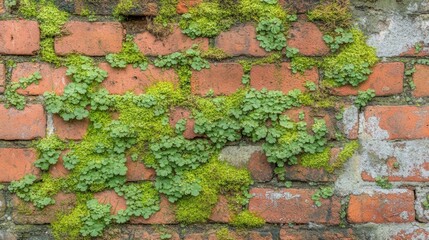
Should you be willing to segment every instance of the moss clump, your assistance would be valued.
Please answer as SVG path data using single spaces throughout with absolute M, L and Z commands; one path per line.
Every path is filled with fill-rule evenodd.
M 322 3 L 312 10 L 307 14 L 309 21 L 318 21 L 322 22 L 324 29 L 328 32 L 333 32 L 336 28 L 341 27 L 346 28 L 350 27 L 352 15 L 349 10 L 349 0 L 323 0 Z
M 45 38 L 47 39 L 43 39 L 40 43 L 40 51 L 41 59 L 46 62 L 51 63 L 57 66 L 60 66 L 62 62 L 62 59 L 56 55 L 54 48 L 54 39 L 52 38 Z
M 226 53 L 222 50 L 218 48 L 216 48 L 210 47 L 208 50 L 204 51 L 201 53 L 201 57 L 208 59 L 221 60 L 226 59 L 232 57 Z
M 334 170 L 339 168 L 342 167 L 345 162 L 352 157 L 355 152 L 356 152 L 360 145 L 358 141 L 355 140 L 345 144 L 343 149 L 338 155 L 335 162 L 330 166 L 327 169 L 328 172 L 333 172 Z
M 62 240 L 60 239 L 66 240 L 85 239 L 89 239 L 89 237 L 85 237 L 81 236 L 80 231 L 83 226 L 83 222 L 82 219 L 89 214 L 88 210 L 85 204 L 78 204 L 70 213 L 66 214 L 63 213 L 58 215 L 56 220 L 51 224 L 52 232 L 53 235 L 56 240 Z
M 331 148 L 328 147 L 320 153 L 308 154 L 304 154 L 300 159 L 300 164 L 305 167 L 320 169 L 321 168 L 325 168 L 329 166 Z
M 344 46 L 338 55 L 325 58 L 321 66 L 322 66 L 325 75 L 324 80 L 333 82 L 338 86 L 342 86 L 348 84 L 355 86 L 366 80 L 371 72 L 371 67 L 377 63 L 378 59 L 374 48 L 367 45 L 363 33 L 357 29 L 351 29 L 353 36 L 354 42 L 348 45 Z
M 252 67 L 258 65 L 268 64 L 279 63 L 282 61 L 282 55 L 278 53 L 274 53 L 262 58 L 258 59 L 246 60 L 239 60 L 238 63 L 241 64 L 245 73 L 250 73 Z
M 216 238 L 219 240 L 234 240 L 236 239 L 235 236 L 234 236 L 230 233 L 228 228 L 224 227 L 225 228 L 222 228 L 216 232 Z
M 237 17 L 242 21 L 240 22 L 254 21 L 258 22 L 264 19 L 269 19 L 276 18 L 280 19 L 284 23 L 286 24 L 287 14 L 284 10 L 279 3 L 274 4 L 270 4 L 263 1 L 245 0 L 240 0 L 237 6 Z
M 265 224 L 265 220 L 258 216 L 254 213 L 247 210 L 243 211 L 237 215 L 232 219 L 231 224 L 236 227 L 243 228 L 254 228 L 261 227 Z
M 179 16 L 176 11 L 176 7 L 178 3 L 178 0 L 160 0 L 159 3 L 160 6 L 159 11 L 157 15 L 154 20 L 155 25 L 158 25 L 162 27 L 167 27 L 170 23 L 175 21 L 178 17 Z
M 115 18 L 120 18 L 122 14 L 123 15 L 129 13 L 129 11 L 135 7 L 136 1 L 137 0 L 120 0 L 118 4 L 116 6 L 113 11 L 113 16 L 117 17 Z
M 189 177 L 197 179 L 202 189 L 197 197 L 187 197 L 178 201 L 177 205 L 176 216 L 178 221 L 189 224 L 192 223 L 205 223 L 211 214 L 211 211 L 218 201 L 218 195 L 227 195 L 234 196 L 240 193 L 249 187 L 252 182 L 252 180 L 248 171 L 244 169 L 238 169 L 216 159 L 215 156 L 210 162 L 195 170 L 188 173 Z
M 297 73 L 304 74 L 304 72 L 313 68 L 314 67 L 319 65 L 319 61 L 315 60 L 314 58 L 297 56 L 298 57 L 293 57 L 291 63 L 291 68 L 293 73 Z
M 61 27 L 67 22 L 68 18 L 68 13 L 59 10 L 53 3 L 50 3 L 40 7 L 38 14 L 36 17 L 40 24 L 41 36 L 41 38 L 53 37 L 57 36 L 61 34 Z
M 131 35 L 127 35 L 126 40 L 123 44 L 121 52 L 116 54 L 108 54 L 106 57 L 107 62 L 114 68 L 125 68 L 128 64 L 132 64 L 134 68 L 138 67 L 142 70 L 146 70 L 148 66 L 148 59 L 144 55 L 139 49 L 137 45 L 135 44 Z

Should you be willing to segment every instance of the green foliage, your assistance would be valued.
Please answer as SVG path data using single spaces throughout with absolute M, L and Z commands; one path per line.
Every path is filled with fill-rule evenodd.
M 67 22 L 68 18 L 68 13 L 60 10 L 52 3 L 45 4 L 47 5 L 42 5 L 38 11 L 37 19 L 40 24 L 41 38 L 55 37 L 61 34 L 61 27 Z
M 353 41 L 353 34 L 349 31 L 345 30 L 342 28 L 336 28 L 335 31 L 334 35 L 328 35 L 328 34 L 323 36 L 323 39 L 328 46 L 330 47 L 331 51 L 332 52 L 336 52 L 341 46 L 345 44 L 352 43 Z
M 87 17 L 88 21 L 93 22 L 97 21 L 97 16 L 96 18 L 95 12 L 88 10 L 90 9 L 85 8 L 81 10 L 80 15 L 86 17 Z
M 311 69 L 314 67 L 319 65 L 319 62 L 316 60 L 312 58 L 306 57 L 296 56 L 298 57 L 293 57 L 291 63 L 291 69 L 293 73 L 297 73 L 304 74 L 305 72 L 306 71 Z
M 265 220 L 258 216 L 254 213 L 247 210 L 241 212 L 232 219 L 231 224 L 236 227 L 241 228 L 254 228 L 261 227 L 265 224 Z
M 324 0 L 323 3 L 317 6 L 307 14 L 309 21 L 318 21 L 322 23 L 325 29 L 329 32 L 339 27 L 347 28 L 350 26 L 351 22 L 352 15 L 349 10 L 349 0 L 339 0 L 341 1 L 333 0 Z
M 311 197 L 314 202 L 314 204 L 318 207 L 320 207 L 322 205 L 321 200 L 321 198 L 326 199 L 330 198 L 334 193 L 334 189 L 331 187 L 321 187 L 311 196 L 313 197 Z
M 65 145 L 58 137 L 54 135 L 51 135 L 47 137 L 42 139 L 40 139 L 35 145 L 36 150 L 37 148 L 38 154 L 38 158 L 35 163 L 35 166 L 43 170 L 48 170 L 50 166 L 56 164 L 60 156 L 62 150 L 64 150 L 65 146 Z
M 126 40 L 122 45 L 122 49 L 120 53 L 112 54 L 108 54 L 106 57 L 107 62 L 114 68 L 125 68 L 128 64 L 132 64 L 134 68 L 139 67 L 143 71 L 147 69 L 148 65 L 148 60 L 139 49 L 137 45 L 135 44 L 131 35 L 127 35 Z
M 54 39 L 52 38 L 46 38 L 40 41 L 40 51 L 41 59 L 46 62 L 51 63 L 57 66 L 60 66 L 62 62 L 62 59 L 56 55 L 54 48 Z
M 89 214 L 88 210 L 85 204 L 78 204 L 69 214 L 62 214 L 58 215 L 56 221 L 51 223 L 52 233 L 55 239 L 58 240 L 64 240 L 87 239 L 86 237 L 82 237 L 80 233 L 81 228 L 83 227 L 83 223 L 82 219 Z
M 302 155 L 300 159 L 300 164 L 305 167 L 320 169 L 321 168 L 325 168 L 329 166 L 329 160 L 330 162 L 331 153 L 330 155 L 331 148 L 327 147 L 323 151 L 319 153 L 307 154 Z
M 229 29 L 234 22 L 231 17 L 232 13 L 228 10 L 222 8 L 220 4 L 215 1 L 213 2 L 203 2 L 199 4 L 195 7 L 191 8 L 188 13 L 183 14 L 179 24 L 184 34 L 185 34 L 192 38 L 203 37 L 212 37 L 217 36 L 221 32 Z
M 218 48 L 209 47 L 207 50 L 202 52 L 201 55 L 202 58 L 218 60 L 221 60 L 226 59 L 232 57 L 226 53 L 222 50 Z
M 279 3 L 274 3 L 270 0 L 267 0 L 271 3 L 267 3 L 266 1 L 256 0 L 258 1 L 250 0 L 240 0 L 237 6 L 237 10 L 235 10 L 237 17 L 241 22 L 245 22 L 252 21 L 259 22 L 262 20 L 266 20 L 276 18 L 280 19 L 281 23 L 285 23 L 288 16 L 285 11 Z
M 354 103 L 358 108 L 362 108 L 366 106 L 368 103 L 369 102 L 376 96 L 375 91 L 376 90 L 370 89 L 369 89 L 365 91 L 358 91 L 358 93 L 357 97 L 354 102 Z
M 8 108 L 13 107 L 17 109 L 18 110 L 23 110 L 25 107 L 25 98 L 16 91 L 19 89 L 26 89 L 29 85 L 34 84 L 38 84 L 42 77 L 40 73 L 39 72 L 35 72 L 35 73 L 25 78 L 20 78 L 18 82 L 12 82 L 8 84 L 4 93 L 5 101 L 4 107 Z
M 366 45 L 365 39 L 362 33 L 356 29 L 352 29 L 350 30 L 353 35 L 354 42 L 348 45 L 343 47 L 341 51 L 335 56 L 325 58 L 322 64 L 325 76 L 324 77 L 325 81 L 332 81 L 338 86 L 342 86 L 348 84 L 355 86 L 366 80 L 371 72 L 371 68 L 378 60 L 375 53 L 375 49 Z
M 105 205 L 98 203 L 97 199 L 93 199 L 88 201 L 86 205 L 88 214 L 82 218 L 82 227 L 79 232 L 84 236 L 88 236 L 95 237 L 101 235 L 103 231 L 111 222 L 110 209 L 111 208 L 110 204 Z
M 239 60 L 238 63 L 241 64 L 245 73 L 246 74 L 250 73 L 252 67 L 256 65 L 270 64 L 275 63 L 281 63 L 282 59 L 282 55 L 279 53 L 273 53 L 263 58 L 255 59 L 253 59 Z
M 422 200 L 422 205 L 425 210 L 429 210 L 429 194 L 426 194 L 426 195 L 423 201 Z
M 388 177 L 381 177 L 379 176 L 375 178 L 376 185 L 384 189 L 391 189 L 393 186 L 391 182 L 390 184 Z
M 137 1 L 135 0 L 120 0 L 118 4 L 116 6 L 113 11 L 113 16 L 120 19 L 122 14 L 123 15 L 124 15 L 134 8 Z
M 279 18 L 273 18 L 269 19 L 260 21 L 256 29 L 257 33 L 257 38 L 260 42 L 260 46 L 267 51 L 277 50 L 279 51 L 283 49 L 286 45 L 285 28 L 282 22 Z
M 172 22 L 176 22 L 175 21 L 179 15 L 177 13 L 176 7 L 178 3 L 178 0 L 159 0 L 159 10 L 157 15 L 154 19 L 155 26 L 156 25 L 158 25 L 165 28 L 166 27 Z
M 52 197 L 58 193 L 61 187 L 58 179 L 53 178 L 48 175 L 43 175 L 41 181 L 36 182 L 37 179 L 36 176 L 30 174 L 25 176 L 21 180 L 17 181 L 13 181 L 9 186 L 8 190 L 11 192 L 16 194 L 17 196 L 25 201 L 32 202 L 34 206 L 41 209 L 48 205 L 51 205 L 55 203 L 55 201 Z
M 11 8 L 15 6 L 16 6 L 17 2 L 16 0 L 5 0 L 4 3 L 4 4 L 7 8 Z

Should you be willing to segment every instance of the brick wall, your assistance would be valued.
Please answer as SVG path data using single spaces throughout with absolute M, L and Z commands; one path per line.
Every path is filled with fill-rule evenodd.
M 160 227 L 167 229 L 173 239 L 221 239 L 218 234 L 220 227 L 228 227 L 230 239 L 387 239 L 429 239 L 429 211 L 424 207 L 429 191 L 429 109 L 428 105 L 429 87 L 429 66 L 415 62 L 427 56 L 427 39 L 421 39 L 423 51 L 418 53 L 413 49 L 402 54 L 382 58 L 373 68 L 368 80 L 357 87 L 346 86 L 330 89 L 330 94 L 346 104 L 343 119 L 336 119 L 334 111 L 316 112 L 317 116 L 326 119 L 332 144 L 338 144 L 335 134 L 339 129 L 349 140 L 358 139 L 361 148 L 346 162 L 343 168 L 331 173 L 322 169 L 312 169 L 297 165 L 286 167 L 286 179 L 292 182 L 292 188 L 284 187 L 273 172 L 273 165 L 268 162 L 259 145 L 244 146 L 233 144 L 221 152 L 221 157 L 236 162 L 239 156 L 255 181 L 249 192 L 253 195 L 247 206 L 250 211 L 256 213 L 266 221 L 265 226 L 256 229 L 244 230 L 228 226 L 230 211 L 221 198 L 206 224 L 183 226 L 176 221 L 173 204 L 162 196 L 159 211 L 148 219 L 134 218 L 127 224 L 113 226 L 106 231 L 103 239 L 161 239 Z M 0 181 L 4 187 L 0 192 L 0 239 L 47 239 L 52 237 L 47 224 L 55 219 L 55 213 L 76 201 L 74 194 L 62 193 L 55 196 L 56 204 L 39 211 L 7 190 L 9 184 L 30 173 L 41 176 L 41 171 L 33 166 L 38 157 L 31 142 L 54 133 L 64 140 L 82 140 L 90 120 L 65 121 L 57 115 L 48 114 L 44 106 L 43 93 L 49 90 L 61 95 L 70 80 L 64 67 L 58 67 L 40 60 L 40 30 L 38 21 L 21 19 L 15 7 L 8 8 L 0 1 L 0 101 L 4 101 L 4 90 L 9 84 L 38 71 L 43 76 L 39 83 L 18 92 L 26 98 L 27 106 L 22 111 L 0 105 Z M 179 77 L 175 71 L 158 68 L 151 64 L 145 72 L 130 66 L 120 69 L 109 67 L 104 58 L 107 54 L 120 52 L 126 34 L 134 34 L 134 41 L 142 53 L 154 60 L 155 56 L 186 50 L 196 43 L 203 51 L 215 46 L 232 57 L 224 60 L 210 60 L 210 68 L 192 72 L 190 87 L 192 94 L 202 96 L 210 92 L 214 95 L 230 95 L 243 86 L 242 78 L 245 73 L 239 60 L 264 58 L 270 54 L 260 47 L 256 37 L 255 25 L 250 23 L 237 25 L 213 38 L 190 39 L 176 26 L 167 37 L 159 38 L 145 29 L 146 17 L 157 15 L 159 5 L 158 1 L 137 1 L 142 7 L 129 13 L 130 17 L 120 22 L 109 15 L 118 1 L 103 1 L 99 5 L 92 3 L 86 5 L 98 18 L 95 22 L 79 15 L 86 1 L 56 1 L 74 16 L 62 28 L 63 35 L 54 38 L 54 51 L 59 57 L 74 53 L 93 57 L 100 68 L 106 70 L 109 76 L 101 85 L 113 94 L 123 94 L 130 91 L 140 95 L 157 80 L 168 81 L 178 85 Z M 292 73 L 290 62 L 284 57 L 281 63 L 272 63 L 252 66 L 250 73 L 250 88 L 276 90 L 286 93 L 294 89 L 306 90 L 304 84 L 309 81 L 315 83 L 318 88 L 322 87 L 323 71 L 315 67 L 300 74 Z M 317 25 L 307 20 L 303 13 L 315 6 L 317 1 L 281 1 L 284 5 L 293 9 L 299 14 L 297 22 L 293 23 L 289 31 L 288 46 L 297 48 L 303 56 L 320 58 L 328 55 L 330 50 L 323 40 L 323 34 Z M 155 172 L 141 163 L 129 160 L 127 181 L 154 181 Z M 97 192 L 94 197 L 102 203 L 108 203 L 115 207 L 114 211 L 126 208 L 125 200 L 113 191 Z M 374 88 L 376 97 L 365 107 L 359 110 L 352 105 L 357 93 Z M 320 207 L 315 206 L 312 197 L 320 186 L 335 186 L 335 195 L 327 199 L 322 199 Z M 173 126 L 180 118 L 188 118 L 192 114 L 182 107 L 170 112 L 170 122 Z M 49 170 L 50 175 L 60 177 L 69 174 L 60 162 Z M 189 7 L 200 2 L 180 0 L 176 8 L 179 13 L 186 13 Z M 187 139 L 202 137 L 195 134 L 192 121 L 188 121 L 184 134 Z M 389 190 L 379 187 L 377 177 L 384 177 L 393 185 Z M 307 107 L 304 111 L 312 113 L 312 107 Z M 12 67 L 10 61 L 16 62 Z M 341 150 L 332 148 L 333 152 Z

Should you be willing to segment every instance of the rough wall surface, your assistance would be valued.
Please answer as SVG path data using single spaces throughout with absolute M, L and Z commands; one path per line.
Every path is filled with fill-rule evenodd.
M 379 58 L 367 80 L 355 87 L 349 85 L 328 90 L 336 101 L 346 104 L 315 111 L 312 106 L 304 106 L 297 111 L 287 110 L 287 115 L 314 125 L 314 119 L 307 116 L 324 119 L 327 126 L 327 137 L 331 145 L 329 155 L 330 161 L 335 162 L 344 147 L 340 142 L 358 140 L 359 147 L 343 166 L 333 172 L 323 168 L 312 168 L 299 165 L 286 166 L 284 180 L 275 173 L 275 165 L 267 160 L 262 143 L 257 141 L 231 141 L 219 151 L 219 159 L 239 168 L 247 169 L 253 180 L 250 190 L 251 198 L 244 208 L 264 219 L 265 224 L 251 229 L 228 225 L 234 214 L 226 197 L 220 196 L 206 223 L 184 225 L 175 216 L 175 205 L 161 195 L 159 211 L 147 218 L 133 216 L 126 224 L 111 224 L 98 239 L 247 239 L 251 240 L 290 239 L 429 239 L 429 63 L 429 2 L 425 0 L 396 0 L 362 1 L 352 0 L 350 7 L 354 22 L 367 36 L 367 44 L 374 47 Z M 257 89 L 277 90 L 285 94 L 294 89 L 306 90 L 305 84 L 312 81 L 316 88 L 321 88 L 324 72 L 316 66 L 304 70 L 303 74 L 295 73 L 289 59 L 284 56 L 285 49 L 280 49 L 281 61 L 254 64 L 247 70 L 240 60 L 261 59 L 271 54 L 260 47 L 254 23 L 237 24 L 214 37 L 189 38 L 175 25 L 168 36 L 150 31 L 149 20 L 159 13 L 160 5 L 158 1 L 131 1 L 136 7 L 122 13 L 121 22 L 110 15 L 120 1 L 55 1 L 56 6 L 72 15 L 62 26 L 61 34 L 53 36 L 54 55 L 63 56 L 76 53 L 92 57 L 98 67 L 108 73 L 101 85 L 112 94 L 143 93 L 155 82 L 166 81 L 177 86 L 182 85 L 181 72 L 176 69 L 164 69 L 151 64 L 143 71 L 130 65 L 118 68 L 106 63 L 106 55 L 120 52 L 127 33 L 133 35 L 135 46 L 153 61 L 159 56 L 187 50 L 197 43 L 203 52 L 216 47 L 231 57 L 224 59 L 210 58 L 209 67 L 192 71 L 188 84 L 191 95 L 212 97 L 232 94 L 246 86 Z M 44 93 L 50 91 L 60 95 L 68 92 L 64 89 L 72 80 L 65 67 L 41 60 L 46 36 L 41 35 L 41 19 L 23 19 L 16 5 L 0 0 L 0 120 L 0 229 L 0 240 L 25 239 L 55 239 L 49 224 L 58 219 L 57 212 L 69 212 L 81 200 L 71 192 L 61 192 L 52 197 L 56 202 L 41 210 L 17 197 L 10 189 L 11 182 L 20 180 L 28 173 L 41 178 L 47 173 L 56 178 L 62 178 L 71 173 L 64 166 L 62 157 L 45 171 L 35 167 L 35 162 L 40 158 L 33 141 L 55 134 L 64 141 L 81 141 L 92 124 L 88 119 L 68 121 L 46 108 Z M 308 20 L 304 14 L 320 3 L 314 0 L 291 1 L 283 0 L 281 5 L 298 14 L 297 21 L 291 24 L 286 45 L 298 49 L 302 55 L 320 59 L 330 54 L 330 47 L 324 42 L 321 27 Z M 171 110 L 166 123 L 174 126 L 182 119 L 188 120 L 182 128 L 185 140 L 206 138 L 194 128 L 193 113 L 186 104 Z M 40 73 L 39 83 L 17 90 L 25 98 L 26 105 L 23 110 L 4 106 L 8 98 L 6 88 L 36 72 Z M 129 182 L 154 182 L 158 173 L 141 162 L 128 160 L 125 179 Z M 93 196 L 100 204 L 110 204 L 112 215 L 127 208 L 127 202 L 113 190 L 94 191 Z M 363 107 L 353 105 L 359 92 L 373 89 L 375 97 Z M 178 13 L 182 14 L 201 1 L 179 0 L 176 4 Z M 334 193 L 325 198 L 315 196 L 326 187 L 332 187 Z M 83 16 L 82 11 L 89 9 L 90 16 Z

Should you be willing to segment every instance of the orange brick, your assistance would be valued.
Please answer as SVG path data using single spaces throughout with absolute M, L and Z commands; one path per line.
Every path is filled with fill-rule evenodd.
M 42 78 L 39 82 L 39 84 L 33 84 L 29 86 L 25 89 L 19 89 L 18 93 L 26 95 L 43 95 L 46 91 L 54 92 L 57 94 L 62 94 L 66 85 L 70 82 L 69 78 L 66 75 L 66 68 L 62 67 L 60 68 L 55 68 L 51 65 L 46 63 L 31 63 L 27 62 L 25 63 L 18 63 L 15 69 L 13 69 L 12 76 L 12 81 L 18 82 L 20 78 L 26 78 L 35 73 L 38 72 L 41 74 Z
M 57 136 L 62 139 L 75 140 L 80 140 L 85 136 L 89 123 L 89 119 L 79 120 L 64 121 L 61 117 L 57 115 L 53 115 L 54 131 Z
M 318 84 L 318 73 L 316 69 L 308 70 L 302 75 L 300 74 L 294 74 L 291 72 L 290 63 L 285 62 L 278 66 L 274 64 L 258 65 L 253 67 L 250 73 L 251 79 L 250 83 L 252 87 L 258 90 L 265 88 L 268 90 L 276 90 L 281 91 L 286 94 L 291 90 L 298 89 L 302 91 L 306 91 L 305 84 L 308 81 Z
M 33 174 L 38 175 L 40 171 L 38 168 L 34 167 L 34 163 L 37 159 L 36 151 L 33 149 L 27 149 L 5 148 L 0 148 L 0 169 L 3 169 L 2 174 L 0 174 L 0 182 L 9 182 L 19 180 L 28 174 Z
M 170 203 L 166 197 L 162 196 L 161 197 L 160 210 L 147 219 L 145 219 L 142 217 L 132 217 L 130 221 L 133 224 L 172 224 L 176 223 L 175 214 L 175 209 L 174 205 Z
M 299 53 L 305 56 L 320 56 L 328 54 L 330 50 L 325 43 L 323 39 L 323 34 L 318 28 L 315 24 L 308 22 L 300 21 L 293 23 L 289 33 L 290 37 L 288 41 L 288 47 L 297 48 L 299 51 Z
M 124 31 L 121 24 L 117 22 L 95 22 L 91 23 L 87 22 L 71 21 L 64 25 L 64 36 L 55 39 L 55 52 L 59 55 L 65 55 L 75 53 L 93 56 L 103 56 L 112 53 L 120 52 L 122 48 L 122 40 L 124 35 Z
M 416 70 L 414 74 L 413 75 L 413 81 L 416 87 L 413 91 L 412 93 L 414 97 L 424 97 L 429 96 L 429 66 L 425 65 L 416 65 Z
M 395 193 L 394 191 L 387 193 L 383 191 L 368 194 L 366 193 L 359 195 L 351 195 L 347 213 L 348 220 L 352 223 L 365 223 L 369 222 L 378 223 L 398 223 L 411 222 L 415 221 L 414 198 L 414 193 L 410 190 L 399 190 L 400 192 Z
M 219 196 L 219 199 L 217 204 L 216 205 L 212 210 L 211 216 L 208 219 L 214 222 L 228 223 L 231 219 L 231 213 L 229 207 L 227 198 L 223 196 Z
M 144 93 L 147 88 L 157 82 L 164 81 L 171 82 L 178 86 L 178 77 L 176 73 L 172 69 L 164 70 L 150 65 L 146 71 L 142 71 L 138 68 L 134 68 L 130 65 L 123 69 L 119 69 L 110 67 L 107 63 L 100 63 L 99 67 L 104 70 L 108 72 L 108 77 L 103 81 L 102 86 L 106 88 L 111 94 L 122 94 L 129 91 L 138 94 Z
M 357 87 L 349 86 L 349 85 L 338 88 L 332 90 L 333 94 L 342 96 L 351 95 L 357 95 L 359 91 L 365 91 L 369 89 L 374 89 L 376 96 L 384 96 L 398 94 L 402 93 L 403 89 L 404 67 L 404 63 L 398 62 L 393 62 L 391 63 L 379 63 L 373 68 L 373 72 L 369 75 L 368 79 Z
M 271 181 L 274 175 L 273 168 L 272 164 L 269 163 L 265 154 L 261 151 L 257 151 L 251 154 L 247 167 L 253 179 L 258 182 L 266 182 Z
M 194 94 L 205 95 L 211 91 L 213 91 L 214 95 L 226 95 L 231 94 L 235 92 L 240 88 L 244 87 L 242 84 L 242 77 L 244 73 L 242 68 L 240 64 L 234 63 L 220 63 L 216 64 L 211 64 L 209 69 L 204 69 L 200 71 L 194 71 L 191 78 L 191 92 Z
M 0 139 L 7 140 L 29 140 L 45 136 L 46 124 L 46 116 L 42 105 L 36 104 L 27 105 L 24 110 L 17 110 L 13 108 L 6 109 L 3 105 L 0 105 L 0 125 Z
M 20 20 L 4 20 L 0 22 L 0 54 L 9 55 L 34 55 L 39 50 L 40 36 L 39 26 L 36 21 Z
M 127 158 L 126 166 L 128 170 L 127 169 L 126 177 L 127 181 L 135 181 L 150 180 L 154 180 L 156 176 L 156 173 L 154 169 L 146 167 L 143 162 L 137 161 L 133 161 L 129 158 Z
M 3 93 L 4 92 L 4 88 L 6 84 L 6 69 L 4 64 L 0 64 L 0 93 Z
M 165 55 L 170 54 L 174 52 L 186 50 L 190 48 L 195 44 L 199 45 L 200 49 L 204 50 L 208 50 L 208 38 L 203 38 L 191 39 L 182 33 L 179 27 L 175 27 L 170 35 L 158 40 L 155 36 L 148 32 L 144 32 L 137 34 L 134 41 L 142 52 L 146 55 L 151 56 Z
M 116 214 L 121 210 L 125 210 L 127 207 L 125 198 L 122 197 L 118 195 L 115 191 L 111 190 L 106 190 L 108 191 L 99 192 L 95 194 L 94 193 L 94 198 L 101 204 L 110 204 L 111 208 L 110 210 L 112 215 Z
M 184 119 L 186 120 L 186 128 L 184 132 L 183 131 L 183 136 L 187 139 L 193 139 L 198 136 L 194 131 L 195 120 L 194 120 L 190 118 L 192 112 L 188 110 L 183 108 L 178 107 L 178 108 L 173 109 L 170 113 L 170 125 L 174 128 L 179 120 Z

